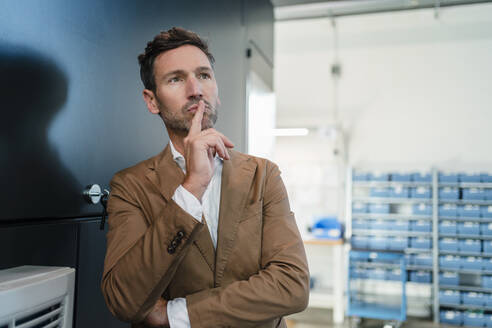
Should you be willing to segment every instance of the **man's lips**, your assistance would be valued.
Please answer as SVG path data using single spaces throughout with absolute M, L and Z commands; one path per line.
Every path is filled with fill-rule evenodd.
M 187 110 L 188 112 L 195 113 L 198 109 L 198 104 L 197 104 L 190 106 Z
M 188 107 L 187 112 L 191 113 L 195 113 L 198 109 L 198 104 L 195 104 Z M 209 106 L 205 104 L 205 109 L 204 113 L 207 113 L 208 109 L 209 111 Z

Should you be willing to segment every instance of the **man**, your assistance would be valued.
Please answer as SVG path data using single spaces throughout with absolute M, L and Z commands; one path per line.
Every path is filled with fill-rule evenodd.
M 303 310 L 307 306 L 309 287 L 309 274 L 303 246 L 278 168 L 271 162 L 231 150 L 233 144 L 228 138 L 213 128 L 220 103 L 213 67 L 214 60 L 205 42 L 195 33 L 179 28 L 173 28 L 156 36 L 139 57 L 141 77 L 145 87 L 143 94 L 148 110 L 163 119 L 170 139 L 169 145 L 158 155 L 115 174 L 111 182 L 111 195 L 108 203 L 109 229 L 107 236 L 107 251 L 102 282 L 102 290 L 108 307 L 116 317 L 133 323 L 133 327 L 286 327 L 282 316 Z

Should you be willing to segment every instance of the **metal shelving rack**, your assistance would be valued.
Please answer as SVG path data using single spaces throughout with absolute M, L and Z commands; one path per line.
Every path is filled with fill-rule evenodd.
M 438 305 L 434 312 L 436 318 L 436 312 L 443 308 L 458 310 L 492 311 L 492 307 L 484 305 L 456 304 L 440 303 L 439 297 L 435 296 L 435 301 Z M 464 292 L 471 292 L 492 294 L 492 288 L 485 288 L 481 286 L 474 286 L 460 285 L 442 285 L 437 282 L 437 294 L 442 290 L 450 290 Z M 447 187 L 458 188 L 492 188 L 492 183 L 482 182 L 468 183 L 470 182 L 440 182 L 436 181 L 437 188 L 443 188 Z M 435 207 L 437 212 L 438 205 L 445 204 L 492 206 L 492 200 L 439 199 Z M 442 220 L 460 222 L 488 223 L 492 223 L 492 218 L 478 217 L 469 217 L 443 216 L 438 215 L 437 224 Z M 492 253 L 476 252 L 448 251 L 440 250 L 436 243 L 436 248 L 439 256 L 444 255 L 449 255 L 467 257 L 492 258 Z M 441 272 L 452 272 L 460 274 L 464 274 L 477 276 L 492 275 L 492 270 L 485 270 L 446 268 L 438 268 L 437 275 Z M 492 235 L 472 234 L 444 234 L 439 234 L 440 238 L 470 239 L 483 241 L 492 240 Z M 439 315 L 437 312 L 437 321 L 439 320 Z
M 451 290 L 492 294 L 492 288 L 485 288 L 481 286 L 459 286 L 440 285 L 438 275 L 442 272 L 453 272 L 461 274 L 482 275 L 492 275 L 492 270 L 479 270 L 444 268 L 439 268 L 439 257 L 443 255 L 466 256 L 479 257 L 492 260 L 492 253 L 477 252 L 445 251 L 439 249 L 439 238 L 474 239 L 484 241 L 492 240 L 492 235 L 479 235 L 449 234 L 439 233 L 439 224 L 441 220 L 460 222 L 492 223 L 492 218 L 474 217 L 439 216 L 439 205 L 446 204 L 492 206 L 492 200 L 439 199 L 439 190 L 446 187 L 463 188 L 492 188 L 492 183 L 481 182 L 473 183 L 461 182 L 455 183 L 439 182 L 439 172 L 436 168 L 431 170 L 431 182 L 405 182 L 383 181 L 352 181 L 352 168 L 349 168 L 347 181 L 346 210 L 347 215 L 346 238 L 350 240 L 353 234 L 360 236 L 382 236 L 389 233 L 385 230 L 360 230 L 352 228 L 353 219 L 402 220 L 425 220 L 433 222 L 431 232 L 395 231 L 391 229 L 391 234 L 396 237 L 423 237 L 432 238 L 432 244 L 430 249 L 417 249 L 407 248 L 402 252 L 409 254 L 430 253 L 432 257 L 432 266 L 407 265 L 406 271 L 432 271 L 432 289 L 433 319 L 437 324 L 440 320 L 440 308 L 446 308 L 464 310 L 475 310 L 492 311 L 492 307 L 488 306 L 460 305 L 440 303 L 439 296 L 439 290 Z M 375 204 L 403 204 L 408 205 L 424 203 L 432 206 L 432 215 L 390 214 L 352 213 L 352 205 L 356 202 Z M 431 187 L 431 198 L 424 199 L 416 198 L 364 197 L 353 196 L 354 188 L 397 187 L 395 186 L 412 187 Z
M 360 236 L 384 236 L 388 234 L 388 230 L 369 230 L 353 229 L 352 222 L 355 219 L 366 219 L 412 221 L 429 221 L 434 223 L 431 232 L 401 231 L 391 230 L 391 235 L 397 237 L 419 237 L 432 238 L 432 244 L 437 246 L 437 211 L 431 215 L 425 215 L 394 213 L 387 214 L 357 213 L 352 213 L 352 205 L 356 202 L 376 204 L 405 205 L 423 204 L 432 205 L 437 201 L 437 192 L 434 192 L 436 185 L 433 181 L 429 182 L 379 181 L 358 181 L 354 182 L 352 179 L 352 168 L 349 168 L 347 178 L 346 212 L 347 214 L 346 235 L 347 239 L 351 238 L 353 234 Z M 354 192 L 353 188 L 385 188 L 388 187 L 404 187 L 411 188 L 426 187 L 432 189 L 432 198 L 408 198 L 374 197 L 365 197 L 353 196 Z M 412 265 L 406 264 L 407 277 L 410 271 L 430 271 L 438 274 L 438 268 L 436 267 L 437 259 L 433 258 L 433 266 Z M 432 254 L 436 258 L 438 253 L 434 254 L 434 247 L 430 249 L 426 249 L 410 248 L 408 247 L 399 253 L 406 254 L 418 254 L 423 253 Z M 391 264 L 379 264 L 377 268 L 391 269 Z M 367 263 L 367 267 L 359 264 L 359 267 L 373 268 L 376 265 Z M 434 295 L 439 288 L 434 282 L 433 287 Z M 437 173 L 433 171 L 433 177 L 437 177 Z M 434 313 L 436 308 L 439 304 L 434 304 Z M 439 280 L 433 276 L 433 282 Z

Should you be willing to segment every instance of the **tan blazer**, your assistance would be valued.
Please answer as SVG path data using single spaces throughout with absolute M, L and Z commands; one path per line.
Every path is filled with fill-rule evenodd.
M 141 323 L 161 296 L 168 300 L 185 296 L 191 327 L 286 327 L 282 316 L 301 311 L 307 306 L 309 290 L 309 273 L 304 249 L 293 214 L 290 210 L 286 191 L 277 166 L 269 161 L 230 150 L 231 160 L 225 160 L 223 165 L 217 249 L 213 245 L 206 223 L 200 223 L 176 204 L 171 197 L 184 178 L 183 172 L 174 161 L 168 145 L 161 154 L 115 174 L 111 182 L 111 195 L 108 203 L 109 229 L 107 236 L 107 250 L 102 281 L 102 291 L 110 311 L 121 320 L 132 322 L 134 327 L 145 327 Z

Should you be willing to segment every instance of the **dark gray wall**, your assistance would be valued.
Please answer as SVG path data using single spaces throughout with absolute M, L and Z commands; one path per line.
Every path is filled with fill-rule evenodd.
M 245 147 L 245 109 L 248 41 L 252 40 L 273 59 L 273 8 L 268 0 L 156 1 L 121 0 L 51 1 L 0 1 L 0 105 L 2 112 L 0 125 L 0 269 L 25 264 L 71 266 L 77 268 L 75 327 L 121 327 L 121 323 L 113 319 L 105 307 L 99 287 L 105 250 L 105 232 L 99 229 L 101 205 L 86 205 L 81 196 L 83 187 L 94 182 L 106 187 L 114 173 L 160 152 L 167 143 L 168 138 L 160 118 L 148 114 L 142 99 L 137 56 L 144 48 L 147 41 L 160 31 L 176 25 L 191 29 L 208 39 L 216 61 L 216 72 L 222 104 L 217 127 L 234 141 L 237 149 L 243 151 Z
M 79 195 L 83 187 L 91 182 L 106 185 L 115 172 L 158 153 L 168 141 L 161 119 L 147 113 L 141 95 L 142 85 L 139 79 L 137 56 L 157 32 L 175 25 L 195 30 L 210 41 L 211 49 L 216 57 L 216 69 L 222 103 L 218 127 L 235 142 L 239 150 L 243 150 L 244 138 L 241 128 L 244 124 L 244 91 L 245 49 L 242 1 L 99 1 L 0 1 L 0 68 L 1 101 L 3 107 L 0 180 L 10 187 L 1 189 L 0 196 L 4 205 L 0 215 L 1 219 L 80 216 L 96 215 L 96 207 L 84 204 Z

